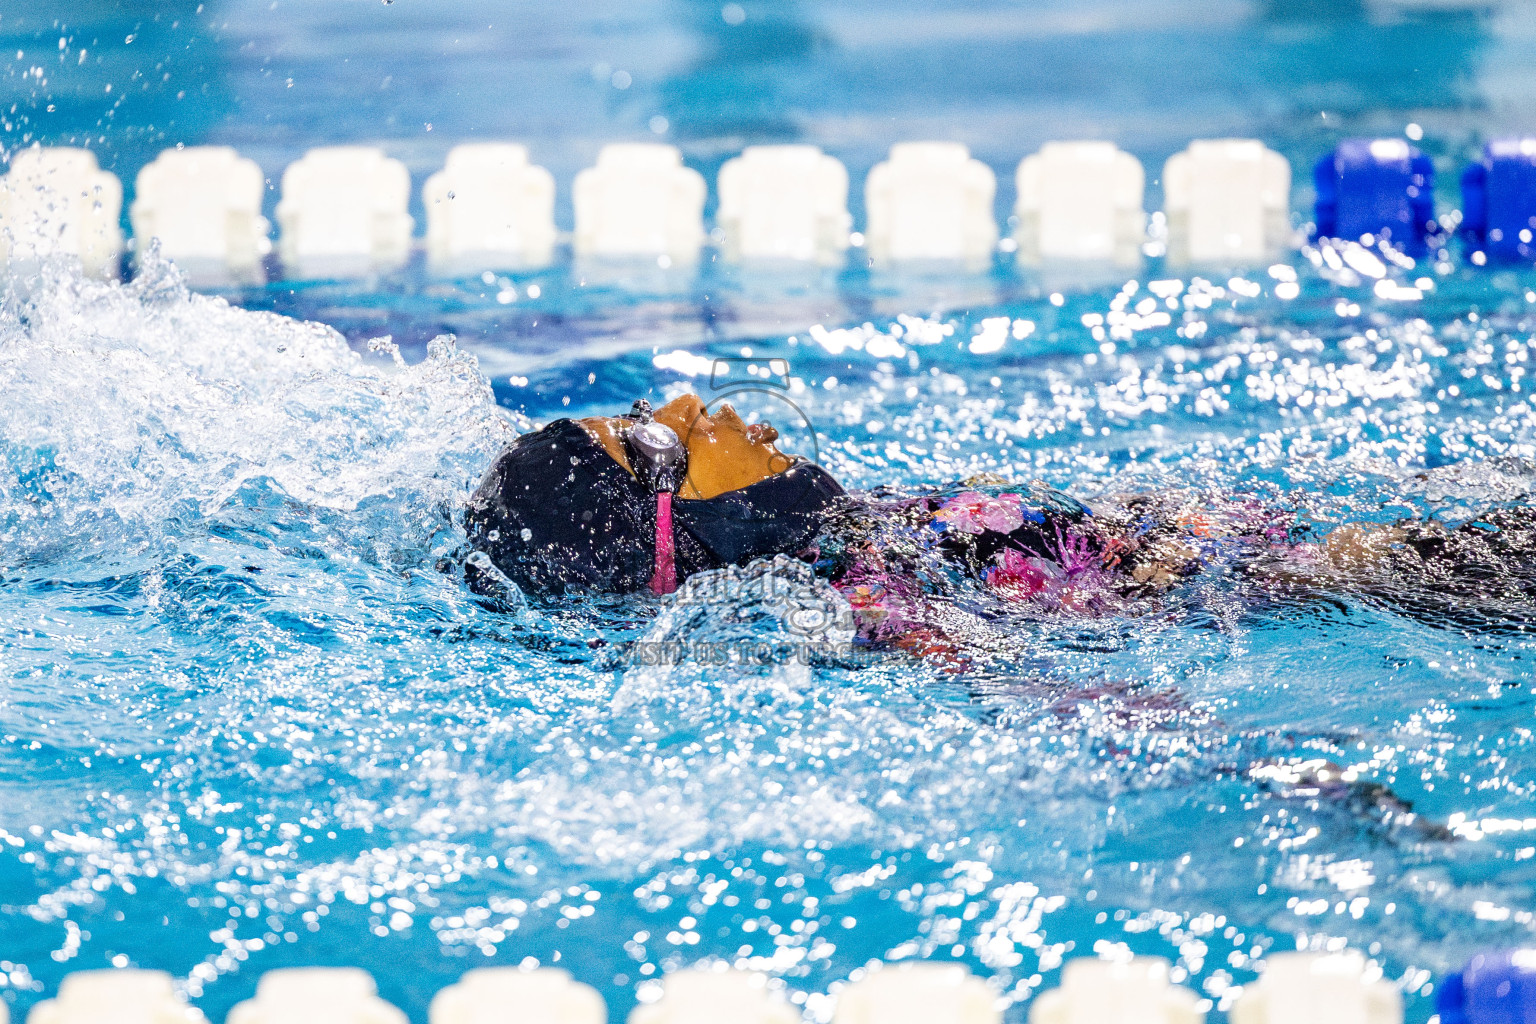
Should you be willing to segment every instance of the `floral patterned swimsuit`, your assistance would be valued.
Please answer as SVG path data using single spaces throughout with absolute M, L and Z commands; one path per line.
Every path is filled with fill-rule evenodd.
M 1291 530 L 1282 516 L 1254 502 L 1175 502 L 1152 498 L 1131 499 L 1097 517 L 1085 504 L 1045 487 L 948 490 L 915 497 L 885 498 L 879 491 L 855 502 L 831 520 L 822 540 L 818 569 L 850 600 L 865 640 L 931 653 L 946 646 L 945 612 L 957 606 L 986 619 L 1025 610 L 1102 614 L 1121 610 L 1130 599 L 1163 589 L 1214 561 L 1228 561 L 1291 545 Z

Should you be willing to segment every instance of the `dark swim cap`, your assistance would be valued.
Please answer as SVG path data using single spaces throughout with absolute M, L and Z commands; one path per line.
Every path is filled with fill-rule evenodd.
M 545 594 L 580 587 L 622 592 L 644 589 L 652 577 L 657 499 L 577 422 L 564 418 L 517 439 L 500 454 L 470 500 L 465 520 L 470 543 L 522 589 Z M 676 498 L 672 504 L 678 578 L 772 554 L 796 554 L 810 544 L 820 530 L 824 514 L 844 492 L 840 485 L 821 467 L 802 460 L 786 471 L 740 489 L 703 500 Z M 492 589 L 472 557 L 465 573 L 476 590 Z

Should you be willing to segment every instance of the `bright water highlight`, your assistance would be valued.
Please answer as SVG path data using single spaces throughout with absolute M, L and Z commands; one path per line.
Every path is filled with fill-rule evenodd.
M 370 968 L 388 998 L 422 1022 L 430 996 L 472 966 L 552 961 L 600 988 L 616 1019 L 667 970 L 713 958 L 771 969 L 819 1021 L 833 991 L 875 958 L 957 959 L 992 980 L 1017 1023 L 1066 958 L 1125 947 L 1170 958 L 1216 1020 L 1272 950 L 1348 945 L 1378 960 L 1423 1024 L 1439 980 L 1484 945 L 1530 944 L 1535 854 L 1531 642 L 1514 607 L 1464 607 L 1453 622 L 1395 600 L 1280 593 L 1210 572 L 1118 615 L 1043 614 L 977 629 L 985 656 L 963 675 L 887 653 L 738 665 L 637 663 L 632 653 L 695 641 L 796 643 L 793 570 L 756 567 L 728 602 L 633 597 L 491 612 L 460 582 L 458 506 L 502 443 L 536 423 L 708 387 L 715 358 L 760 389 L 734 398 L 852 486 L 945 484 L 982 471 L 1049 483 L 1091 503 L 1116 491 L 1183 487 L 1255 496 L 1323 536 L 1341 522 L 1434 513 L 1455 522 L 1533 489 L 1536 279 L 1526 270 L 1389 266 L 1358 251 L 1194 277 L 1160 267 L 1091 284 L 1023 276 L 1005 259 L 990 278 L 766 281 L 707 266 L 701 278 L 615 286 L 554 272 L 442 283 L 406 274 L 354 285 L 271 286 L 231 297 L 323 328 L 187 294 L 163 266 L 118 289 L 56 274 L 0 307 L 0 621 L 0 992 L 17 1020 L 71 971 L 124 963 L 171 970 L 216 1021 L 271 967 L 339 963 Z M 1018 6 L 678 2 L 573 5 L 169 2 L 149 14 L 83 0 L 69 11 L 19 0 L 0 13 L 0 146 L 88 144 L 122 180 L 177 142 L 233 144 L 272 180 L 310 145 L 381 141 L 422 183 L 458 141 L 518 139 L 565 184 L 611 140 L 674 141 L 707 179 L 746 143 L 809 141 L 840 157 L 857 184 L 896 140 L 958 138 L 1000 173 L 998 221 L 1012 210 L 1011 167 L 1050 138 L 1108 138 L 1155 170 L 1194 137 L 1260 137 L 1302 170 L 1345 135 L 1405 136 L 1440 161 L 1441 212 L 1457 203 L 1451 175 L 1490 136 L 1532 134 L 1531 17 L 1520 0 L 1480 9 L 1378 2 L 1041 3 Z M 1326 758 L 1355 770 L 1357 786 L 1327 794 L 1250 767 L 1279 758 Z M 787 359 L 788 392 L 748 373 Z M 1290 208 L 1312 208 L 1302 173 Z
M 692 345 L 546 354 L 500 350 L 494 390 L 471 355 L 442 338 L 408 362 L 387 342 L 350 347 L 335 331 L 189 294 L 163 265 L 120 287 L 54 273 L 0 312 L 6 568 L 0 877 L 8 985 L 24 1007 L 74 968 L 128 962 L 174 970 L 213 1015 L 248 995 L 260 970 L 340 962 L 373 969 L 387 997 L 420 1017 L 431 994 L 477 963 L 556 962 L 599 987 L 616 1011 L 662 971 L 714 957 L 776 971 L 819 1018 L 826 991 L 876 957 L 960 958 L 1019 1006 L 1053 979 L 1062 959 L 1117 945 L 1169 957 L 1218 1008 L 1271 949 L 1360 947 L 1413 994 L 1476 948 L 1530 934 L 1530 635 L 1499 622 L 1456 624 L 1347 596 L 1282 601 L 1239 578 L 1206 574 L 1118 615 L 1043 614 L 991 637 L 973 670 L 959 675 L 895 654 L 735 665 L 636 663 L 628 644 L 798 637 L 773 588 L 736 587 L 730 601 L 609 597 L 503 613 L 480 606 L 461 583 L 459 506 L 501 444 L 534 422 L 707 387 L 708 357 L 785 361 L 824 463 L 850 486 L 950 481 L 982 471 L 1044 481 L 1081 497 L 1180 486 L 1259 496 L 1324 534 L 1337 522 L 1434 512 L 1453 520 L 1529 491 L 1536 476 L 1531 281 L 1447 276 L 1419 302 L 1389 301 L 1319 258 L 1298 263 L 1297 299 L 1275 298 L 1287 274 L 1135 285 L 1008 303 L 964 316 L 880 318 L 858 327 Z M 1326 800 L 1248 772 L 1260 760 L 1326 757 L 1389 789 L 1437 828 L 1406 827 L 1369 795 Z M 734 399 L 784 423 L 779 390 Z

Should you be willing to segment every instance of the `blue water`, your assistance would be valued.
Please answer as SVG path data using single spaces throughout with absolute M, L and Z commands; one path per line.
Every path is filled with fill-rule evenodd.
M 629 597 L 502 614 L 475 603 L 454 572 L 459 505 L 501 443 L 534 423 L 711 386 L 677 350 L 745 367 L 784 357 L 809 427 L 789 422 L 773 388 L 745 397 L 851 486 L 950 481 L 982 470 L 1049 482 L 1082 497 L 1179 486 L 1259 494 L 1315 528 L 1434 511 L 1452 518 L 1530 490 L 1536 477 L 1536 272 L 1465 270 L 1454 255 L 1390 275 L 1434 286 L 1413 302 L 1375 298 L 1370 280 L 1293 256 L 1300 296 L 1276 296 L 1282 269 L 1181 274 L 1159 264 L 1095 283 L 1028 276 L 1005 263 L 981 278 L 876 276 L 855 266 L 825 278 L 765 281 L 717 268 L 636 288 L 586 282 L 568 266 L 514 279 L 431 282 L 415 267 L 382 281 L 193 295 L 158 264 L 122 288 L 55 274 L 0 305 L 0 636 L 0 996 L 21 1012 L 74 970 L 125 963 L 171 970 L 212 1018 L 251 993 L 262 970 L 301 964 L 360 964 L 376 973 L 384 995 L 422 1022 L 430 995 L 472 965 L 556 962 L 600 989 L 616 1013 L 666 970 L 715 958 L 771 970 L 819 1021 L 834 990 L 874 958 L 959 959 L 994 982 L 1017 1022 L 1066 957 L 1122 946 L 1172 959 L 1221 1012 L 1272 949 L 1359 947 L 1405 988 L 1411 1022 L 1429 1017 L 1433 982 L 1480 946 L 1530 940 L 1536 858 L 1531 636 L 1455 625 L 1352 596 L 1286 602 L 1239 578 L 1208 574 L 1118 616 L 1043 615 L 985 639 L 988 656 L 963 675 L 888 653 L 866 663 L 634 666 L 626 643 L 709 637 L 788 636 L 783 609 L 748 592 L 734 607 Z M 4 143 L 87 141 L 126 179 L 165 144 L 227 141 L 258 159 L 273 177 L 309 144 L 380 139 L 421 178 L 466 137 L 521 137 L 564 186 L 603 141 L 652 134 L 651 118 L 705 171 L 749 141 L 808 138 L 845 159 L 856 183 L 892 140 L 959 137 L 1000 170 L 1000 216 L 1016 159 L 1057 134 L 1112 137 L 1153 167 L 1195 135 L 1258 134 L 1302 166 L 1343 132 L 1422 130 L 1446 171 L 1487 131 L 1534 128 L 1528 7 L 1430 14 L 1300 4 L 756 5 L 735 35 L 714 4 L 522 6 L 339 2 L 167 4 L 156 18 L 82 5 L 73 25 L 26 3 L 0 13 Z M 1248 766 L 1281 755 L 1349 764 L 1459 834 L 1454 842 L 1253 781 Z M 1129 337 L 1093 336 L 1109 313 L 1131 314 Z

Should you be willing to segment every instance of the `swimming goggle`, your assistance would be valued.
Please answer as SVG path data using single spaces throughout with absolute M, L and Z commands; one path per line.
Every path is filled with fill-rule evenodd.
M 687 472 L 688 458 L 687 448 L 671 428 L 654 420 L 651 405 L 643 399 L 635 402 L 627 418 L 635 422 L 623 430 L 622 437 L 630 467 L 639 483 L 655 495 L 657 503 L 654 566 L 650 586 L 653 592 L 659 594 L 671 593 L 677 589 L 676 558 L 671 503 L 673 495 L 681 486 Z

